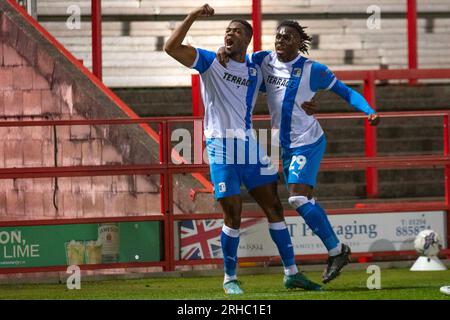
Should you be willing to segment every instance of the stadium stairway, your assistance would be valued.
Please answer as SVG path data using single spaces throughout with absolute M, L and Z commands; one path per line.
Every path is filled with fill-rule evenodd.
M 195 8 L 204 4 L 204 0 L 173 0 L 169 1 L 161 0 L 103 0 L 102 3 L 106 14 L 127 15 L 152 15 L 156 16 L 169 15 L 183 15 L 187 12 Z M 361 0 L 357 2 L 350 0 L 342 0 L 338 2 L 329 0 L 299 0 L 292 3 L 287 2 L 281 3 L 277 0 L 262 0 L 262 12 L 277 14 L 282 14 L 291 13 L 295 14 L 340 13 L 357 13 L 364 11 L 370 6 L 374 4 L 372 0 Z M 224 1 L 217 1 L 213 0 L 208 2 L 216 9 L 216 14 L 249 14 L 251 11 L 251 1 L 232 0 Z M 61 0 L 39 0 L 38 13 L 44 15 L 64 15 L 67 10 L 67 1 Z M 441 12 L 449 9 L 449 5 L 447 1 L 443 0 L 430 0 L 417 2 L 419 11 L 436 12 Z M 376 5 L 380 7 L 382 11 L 387 12 L 404 13 L 406 9 L 405 1 L 400 0 L 377 0 Z M 90 0 L 82 0 L 77 2 L 81 9 L 88 14 L 90 13 Z
M 301 23 L 308 27 L 307 31 L 314 37 L 309 57 L 330 66 L 334 70 L 347 69 L 356 69 L 403 68 L 407 66 L 407 44 L 405 11 L 406 6 L 404 1 L 377 1 L 377 6 L 381 9 L 382 15 L 380 29 L 369 29 L 367 23 L 368 15 L 366 11 L 373 2 L 365 0 L 354 3 L 346 0 L 338 3 L 326 0 L 308 0 L 280 5 L 279 1 L 267 0 L 262 2 L 262 8 L 265 18 L 262 23 L 262 48 L 267 49 L 273 48 L 274 31 L 278 22 L 286 18 L 301 19 Z M 151 0 L 133 1 L 110 1 L 103 1 L 103 74 L 105 83 L 110 87 L 119 88 L 187 86 L 190 84 L 190 71 L 174 61 L 163 52 L 163 44 L 174 28 L 184 17 L 189 10 L 204 3 L 200 1 L 155 1 Z M 450 66 L 450 4 L 443 0 L 419 1 L 418 38 L 419 63 L 422 68 Z M 52 34 L 89 68 L 91 68 L 91 28 L 89 19 L 90 9 L 90 1 L 77 1 L 82 16 L 80 28 L 69 27 L 71 23 L 69 5 L 66 1 L 56 0 L 44 0 L 38 2 L 38 19 L 43 25 Z M 216 18 L 196 21 L 189 32 L 185 42 L 215 51 L 222 43 L 224 30 L 230 19 L 236 15 L 249 19 L 251 10 L 251 1 L 213 1 L 209 3 L 216 8 Z

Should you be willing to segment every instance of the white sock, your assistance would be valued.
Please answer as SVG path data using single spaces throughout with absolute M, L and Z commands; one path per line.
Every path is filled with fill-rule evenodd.
M 342 251 L 342 244 L 339 242 L 336 247 L 328 251 L 329 256 L 335 256 L 339 255 Z
M 237 280 L 237 275 L 232 275 L 232 276 L 225 274 L 224 277 L 224 284 L 228 282 L 233 280 Z
M 227 236 L 232 237 L 234 238 L 239 237 L 240 233 L 240 229 L 233 229 L 229 227 L 224 224 L 222 228 L 222 230 Z
M 294 275 L 298 273 L 298 269 L 296 265 L 295 264 L 288 267 L 285 267 L 284 270 L 285 275 L 288 276 Z

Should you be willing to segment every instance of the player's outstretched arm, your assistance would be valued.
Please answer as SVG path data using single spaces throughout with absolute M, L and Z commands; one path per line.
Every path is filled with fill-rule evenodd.
M 380 118 L 378 114 L 373 110 L 363 96 L 362 97 L 359 93 L 345 85 L 345 84 L 338 80 L 337 81 L 330 90 L 335 93 L 341 97 L 345 100 L 356 109 L 361 111 L 368 115 L 368 120 L 370 125 L 376 126 L 380 122 Z
M 201 7 L 196 9 L 189 13 L 180 26 L 177 27 L 166 42 L 164 46 L 165 52 L 184 65 L 188 67 L 191 67 L 195 60 L 196 56 L 196 49 L 191 46 L 183 45 L 182 43 L 188 31 L 192 25 L 195 20 L 200 17 L 208 17 L 214 15 L 214 9 L 207 4 L 205 4 Z
M 336 77 L 325 65 L 315 62 L 313 62 L 311 73 L 310 84 L 312 91 L 316 92 L 320 90 L 330 90 L 342 98 L 353 107 L 358 110 L 363 112 L 368 116 L 368 120 L 371 125 L 377 125 L 380 120 L 379 115 L 373 110 L 365 99 L 357 92 L 347 86 L 339 80 Z

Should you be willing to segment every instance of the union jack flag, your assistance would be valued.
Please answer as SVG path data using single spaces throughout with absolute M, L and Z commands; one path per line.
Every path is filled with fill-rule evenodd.
M 221 258 L 222 256 L 220 236 L 223 224 L 223 219 L 215 219 L 213 220 L 186 220 L 182 222 L 180 235 L 181 241 L 181 260 L 191 260 L 217 258 Z M 241 223 L 241 233 L 245 229 L 261 221 L 261 218 L 253 218 L 251 219 L 244 219 Z

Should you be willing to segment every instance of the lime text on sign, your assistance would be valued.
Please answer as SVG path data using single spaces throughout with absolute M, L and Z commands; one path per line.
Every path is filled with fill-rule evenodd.
M 0 231 L 0 244 L 4 245 L 3 250 L 3 256 L 5 259 L 18 258 L 32 258 L 39 257 L 39 244 L 27 244 L 25 239 L 22 239 L 22 235 L 21 231 L 13 231 L 9 232 L 5 231 Z M 11 246 L 5 246 L 9 244 Z

